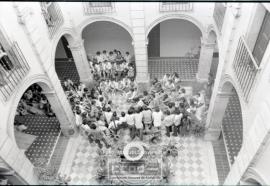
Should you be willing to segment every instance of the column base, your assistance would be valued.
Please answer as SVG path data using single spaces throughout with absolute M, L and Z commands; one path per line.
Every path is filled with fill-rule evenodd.
M 148 82 L 139 82 L 137 83 L 138 85 L 138 91 L 141 92 L 145 91 L 149 91 L 150 87 L 150 83 Z
M 68 137 L 72 137 L 76 136 L 76 135 L 78 132 L 74 126 L 60 126 L 61 128 L 61 132 L 62 132 L 64 136 L 70 138 Z
M 147 74 L 144 79 L 140 78 L 137 77 L 136 79 L 138 86 L 138 91 L 141 92 L 146 91 L 144 90 L 149 91 L 150 87 L 150 79 L 149 74 Z
M 206 77 L 207 78 L 203 77 L 199 77 L 199 76 L 198 72 L 196 75 L 196 79 L 197 81 L 202 83 L 207 82 L 208 82 L 208 78 Z
M 85 84 L 86 87 L 90 89 L 93 88 L 95 83 L 93 79 L 92 78 L 89 78 L 85 79 L 81 79 L 81 82 Z
M 208 141 L 214 141 L 218 140 L 220 136 L 221 130 L 217 129 L 211 129 L 211 128 L 207 130 L 205 134 L 204 139 Z

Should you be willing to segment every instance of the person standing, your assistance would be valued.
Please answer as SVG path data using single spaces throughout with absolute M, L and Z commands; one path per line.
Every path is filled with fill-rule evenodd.
M 143 140 L 143 127 L 142 118 L 143 120 L 142 108 L 140 107 L 139 106 L 136 110 L 135 119 L 135 123 L 136 131 L 137 135 L 139 135 L 140 140 Z

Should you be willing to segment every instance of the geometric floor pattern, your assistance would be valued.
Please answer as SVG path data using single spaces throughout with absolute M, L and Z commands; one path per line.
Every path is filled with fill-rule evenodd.
M 228 151 L 229 160 L 231 164 L 232 165 L 236 156 L 237 156 L 240 150 L 242 145 L 243 135 L 243 131 L 242 118 L 241 107 L 238 96 L 234 89 L 233 88 L 232 94 L 229 99 L 229 100 L 222 123 L 224 139 L 227 151 Z
M 171 177 L 169 185 L 182 185 L 186 184 L 193 185 L 204 185 L 212 183 L 215 183 L 216 178 L 211 177 L 209 174 L 209 166 L 207 160 L 208 155 L 205 150 L 206 146 L 205 143 L 209 143 L 202 140 L 192 136 L 188 137 L 184 137 L 174 139 L 178 141 L 177 145 L 179 149 L 179 154 L 178 158 L 174 160 L 172 169 L 174 173 L 172 179 Z M 70 185 L 95 185 L 99 183 L 95 179 L 96 172 L 95 163 L 95 159 L 97 155 L 96 151 L 98 147 L 94 143 L 90 144 L 88 140 L 84 137 L 81 136 L 77 138 L 81 141 L 77 147 L 75 155 L 72 160 L 72 166 L 69 173 L 71 180 Z
M 34 163 L 36 159 L 41 157 L 45 158 L 47 162 L 48 162 L 52 154 L 58 138 L 60 133 L 60 125 L 56 117 L 48 117 L 44 115 L 26 115 L 24 116 L 15 116 L 18 117 L 22 117 L 24 121 L 23 123 L 27 126 L 27 131 L 26 129 L 25 133 L 37 136 L 37 137 L 27 150 L 26 149 L 25 154 L 32 163 Z
M 218 180 L 216 170 L 214 159 L 214 155 L 213 150 L 209 151 L 212 147 L 211 143 L 207 142 L 200 138 L 197 138 L 193 136 L 181 137 L 165 137 L 165 128 L 162 128 L 162 144 L 168 144 L 170 140 L 175 141 L 178 148 L 178 157 L 172 161 L 172 171 L 174 172 L 169 184 L 172 185 L 178 184 L 176 185 L 190 184 L 195 185 L 218 184 Z M 65 158 L 68 158 L 64 162 L 61 170 L 65 169 L 64 173 L 71 177 L 71 182 L 68 184 L 77 185 L 96 185 L 99 183 L 95 180 L 96 170 L 96 164 L 95 159 L 97 156 L 97 152 L 98 146 L 94 143 L 90 144 L 86 137 L 80 135 L 76 139 L 76 145 L 72 144 L 66 152 Z M 121 111 L 126 111 L 129 106 L 125 101 L 122 96 L 112 96 L 111 99 L 114 104 L 119 106 L 112 109 L 116 109 L 118 113 Z M 125 131 L 123 135 L 122 135 L 126 142 L 130 140 L 128 136 Z M 144 142 L 147 142 L 147 136 L 144 137 Z M 67 168 L 62 168 L 69 164 L 71 165 Z
M 175 57 L 160 57 L 156 58 L 149 58 L 148 61 L 148 65 L 149 65 L 148 69 L 150 74 L 150 78 L 152 78 L 156 77 L 159 79 L 163 77 L 165 73 L 170 73 L 177 72 L 179 75 L 181 80 L 183 81 L 188 80 L 188 81 L 197 79 L 196 78 L 196 74 L 198 71 L 198 59 L 194 59 Z
M 80 81 L 79 74 L 78 74 L 76 66 L 74 61 L 70 61 L 64 60 L 63 61 L 59 61 L 55 62 L 55 67 L 58 77 L 62 83 L 64 81 L 64 77 L 68 77 L 69 78 L 75 83 L 79 83 Z

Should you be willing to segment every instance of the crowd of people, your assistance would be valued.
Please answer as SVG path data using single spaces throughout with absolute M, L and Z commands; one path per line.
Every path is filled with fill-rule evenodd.
M 50 117 L 55 116 L 47 99 L 45 95 L 43 93 L 42 95 L 42 90 L 40 86 L 36 84 L 33 84 L 27 89 L 20 100 L 17 108 L 17 112 L 16 114 L 21 116 L 29 114 L 36 115 L 46 115 Z
M 204 100 L 204 93 L 200 92 L 195 95 L 188 95 L 185 88 L 181 86 L 181 81 L 178 73 L 169 74 L 165 74 L 163 78 L 159 80 L 155 77 L 151 82 L 151 86 L 149 91 L 139 91 L 136 81 L 134 79 L 134 74 L 131 76 L 124 67 L 120 73 L 111 69 L 107 69 L 106 65 L 111 64 L 118 66 L 125 66 L 132 67 L 129 57 L 121 58 L 116 56 L 122 54 L 116 50 L 114 59 L 121 59 L 112 62 L 110 57 L 112 53 L 107 56 L 104 50 L 102 55 L 98 52 L 94 59 L 89 63 L 95 75 L 95 79 L 97 83 L 91 88 L 87 87 L 82 83 L 76 84 L 66 77 L 64 81 L 64 87 L 67 96 L 71 104 L 76 120 L 76 125 L 83 135 L 86 135 L 91 143 L 94 142 L 101 148 L 105 145 L 108 149 L 112 144 L 112 140 L 107 137 L 119 138 L 122 130 L 128 130 L 131 141 L 138 136 L 140 140 L 145 140 L 144 135 L 161 134 L 161 130 L 166 129 L 166 137 L 175 136 L 187 136 L 193 134 L 200 137 L 204 130 L 204 117 L 206 110 L 206 106 Z M 115 105 L 111 98 L 115 96 L 121 96 L 129 106 L 127 110 L 119 110 L 119 105 Z
M 101 51 L 103 52 L 98 51 L 96 52 L 96 56 L 91 59 L 90 57 L 89 60 L 89 64 L 93 74 L 94 74 L 94 79 L 97 81 L 102 80 L 100 79 L 107 80 L 118 81 L 124 77 L 129 77 L 127 78 L 134 79 L 135 77 L 135 65 L 129 52 L 126 52 L 124 56 L 122 56 L 121 52 L 118 50 L 114 49 L 114 50 L 109 52 L 108 54 L 106 50 Z
M 51 106 L 48 101 L 46 97 L 42 92 L 42 88 L 38 85 L 37 84 L 33 84 L 25 91 L 22 97 L 19 102 L 16 112 L 16 115 L 20 116 L 31 115 L 48 115 L 46 116 L 51 117 L 55 116 L 54 112 L 52 111 Z M 28 128 L 23 124 L 24 122 L 19 118 L 15 117 L 15 121 L 14 123 L 18 130 L 21 131 L 25 130 Z

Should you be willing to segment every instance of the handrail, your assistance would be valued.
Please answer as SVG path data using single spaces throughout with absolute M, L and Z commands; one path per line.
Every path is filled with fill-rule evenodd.
M 159 9 L 160 12 L 164 12 L 177 11 L 192 11 L 193 9 L 193 3 L 187 2 L 160 2 Z
M 261 69 L 260 68 L 257 64 L 255 59 L 252 53 L 249 48 L 249 47 L 246 42 L 244 36 L 240 36 L 240 38 L 244 45 L 250 57 L 252 62 L 256 69 L 257 70 Z
M 12 42 L 10 47 L 6 50 L 7 56 L 4 60 L 6 64 L 5 68 L 2 66 L 0 66 L 0 85 L 1 83 L 0 89 L 1 97 L 6 101 L 7 101 L 14 91 L 29 71 L 30 67 L 27 62 L 17 43 L 18 42 Z
M 102 3 L 98 5 L 94 6 L 96 5 L 93 6 L 93 4 L 91 6 L 90 2 L 83 2 L 83 4 L 84 14 L 87 15 L 96 14 L 111 13 L 115 11 L 115 3 L 110 1 L 110 6 L 108 6 L 109 4 L 102 4 Z M 95 2 L 91 2 L 93 3 Z M 96 1 L 95 3 L 97 3 Z

